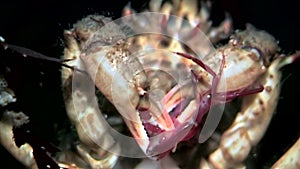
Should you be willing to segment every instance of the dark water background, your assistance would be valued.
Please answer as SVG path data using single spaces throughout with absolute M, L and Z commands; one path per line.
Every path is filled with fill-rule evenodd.
M 87 15 L 97 13 L 111 16 L 115 18 L 119 17 L 121 13 L 121 9 L 126 5 L 128 1 L 114 0 L 107 1 L 99 0 L 95 0 L 91 2 L 82 1 L 74 2 L 69 0 L 64 2 L 48 0 L 40 1 L 35 0 L 23 1 L 12 0 L 8 2 L 0 2 L 0 35 L 4 37 L 8 42 L 35 50 L 52 57 L 61 57 L 63 49 L 62 41 L 63 39 L 63 30 L 71 28 L 73 23 Z M 1 73 L 6 71 L 5 67 L 9 66 L 10 70 L 5 76 L 9 83 L 9 86 L 15 91 L 17 98 L 17 103 L 10 107 L 10 110 L 22 111 L 31 117 L 30 129 L 37 135 L 50 142 L 56 143 L 55 135 L 56 128 L 63 127 L 66 117 L 63 101 L 61 94 L 59 65 L 54 63 L 28 58 L 23 58 L 16 54 L 9 52 L 5 52 L 0 48 L 0 65 Z M 299 27 L 300 19 L 298 6 L 294 0 L 278 1 L 267 0 L 263 1 L 256 0 L 250 1 L 228 0 L 217 0 L 213 2 L 212 17 L 215 25 L 221 22 L 224 17 L 224 11 L 228 12 L 232 15 L 235 28 L 243 29 L 246 23 L 251 23 L 260 29 L 264 29 L 273 35 L 279 41 L 284 53 L 288 54 L 300 49 L 300 34 Z M 282 91 L 279 102 L 276 115 L 273 119 L 268 131 L 265 136 L 255 150 L 257 155 L 254 160 L 258 168 L 269 165 L 275 161 L 300 135 L 300 112 L 298 108 L 300 93 L 300 61 L 283 69 Z M 7 165 L 11 168 L 24 168 L 21 164 L 14 159 L 5 149 L 0 146 L 0 161 L 2 166 Z M 132 0 L 132 6 L 137 10 L 145 7 L 145 3 L 138 0 Z

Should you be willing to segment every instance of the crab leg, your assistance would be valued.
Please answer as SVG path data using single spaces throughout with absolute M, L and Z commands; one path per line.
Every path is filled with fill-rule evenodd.
M 28 117 L 23 113 L 22 112 L 18 113 L 16 113 L 12 111 L 4 111 L 6 112 L 1 112 L 2 116 L 1 120 L 0 121 L 0 144 L 8 151 L 18 160 L 24 165 L 32 169 L 36 169 L 38 168 L 35 160 L 32 153 L 33 151 L 32 147 L 28 144 L 27 143 L 23 145 L 20 147 L 17 146 L 14 140 L 14 136 L 13 129 L 14 126 L 18 125 L 18 122 L 20 122 L 19 125 L 21 125 L 25 122 L 28 121 Z M 0 75 L 0 106 L 3 107 L 10 103 L 17 101 L 15 95 L 13 91 L 7 87 L 8 85 L 6 81 L 2 75 Z M 19 120 L 24 119 L 23 122 Z
M 300 163 L 299 159 L 300 155 L 300 138 L 298 138 L 298 139 L 294 145 L 272 166 L 272 169 L 283 169 L 287 168 L 292 169 L 296 169 L 300 168 Z
M 86 160 L 86 161 L 91 167 L 96 168 L 100 167 L 105 168 L 111 168 L 117 162 L 118 156 L 115 154 L 109 153 L 103 154 L 103 149 L 96 144 L 95 141 L 96 139 L 104 145 L 106 149 L 115 149 L 115 151 L 119 151 L 120 147 L 115 143 L 114 139 L 110 136 L 108 128 L 103 128 L 102 124 L 104 123 L 103 119 L 99 118 L 96 112 L 95 107 L 90 107 L 88 103 L 86 103 L 90 101 L 88 96 L 84 95 L 83 91 L 77 90 L 73 91 L 73 96 L 71 91 L 72 87 L 72 81 L 74 74 L 86 80 L 85 74 L 79 73 L 70 69 L 66 68 L 62 68 L 62 83 L 63 83 L 65 103 L 68 115 L 71 121 L 75 126 L 81 142 L 77 147 L 78 152 L 82 158 Z M 80 47 L 76 40 L 70 31 L 65 31 L 65 37 L 67 41 L 68 48 L 65 49 L 65 59 L 70 59 L 68 65 L 76 67 L 83 70 L 85 69 L 84 65 L 80 59 Z M 90 155 L 90 151 L 96 154 L 102 158 L 98 159 Z M 82 106 L 80 110 L 76 110 L 81 104 Z M 75 98 L 78 102 L 74 102 Z M 87 105 L 89 107 L 83 107 Z
M 20 147 L 18 147 L 15 143 L 14 139 L 13 128 L 15 124 L 13 122 L 17 120 L 17 118 L 21 118 L 22 116 L 28 118 L 25 114 L 21 113 L 17 113 L 10 111 L 6 111 L 3 116 L 0 122 L 0 129 L 1 127 L 0 134 L 0 144 L 5 148 L 19 161 L 25 166 L 30 168 L 31 169 L 38 169 L 38 167 L 33 155 L 33 148 L 29 145 L 31 144 L 24 144 Z
M 209 161 L 214 167 L 218 169 L 231 168 L 241 164 L 243 160 L 247 157 L 250 151 L 252 146 L 256 145 L 260 140 L 264 134 L 270 121 L 276 107 L 277 102 L 280 91 L 280 82 L 281 74 L 279 70 L 283 66 L 292 63 L 295 59 L 300 57 L 300 53 L 297 53 L 289 57 L 279 56 L 276 60 L 272 62 L 267 71 L 260 79 L 260 81 L 264 86 L 265 90 L 261 92 L 254 95 L 248 96 L 244 98 L 241 112 L 237 116 L 234 122 L 230 128 L 224 133 L 221 139 L 219 148 L 214 151 L 209 157 Z

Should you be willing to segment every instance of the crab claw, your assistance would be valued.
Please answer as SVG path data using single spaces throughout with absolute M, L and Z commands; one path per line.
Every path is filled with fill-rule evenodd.
M 141 122 L 134 125 L 130 126 L 131 130 L 136 132 L 135 137 L 139 145 L 143 151 L 147 156 L 155 159 L 159 159 L 163 157 L 168 154 L 171 150 L 175 151 L 177 144 L 183 140 L 189 133 L 193 126 L 194 126 L 198 111 L 197 107 L 198 100 L 197 96 L 194 91 L 195 87 L 194 83 L 189 80 L 183 84 L 179 85 L 179 84 L 172 88 L 162 99 L 158 101 L 154 99 L 148 99 L 149 103 L 151 106 L 147 109 L 144 108 L 139 111 Z M 143 140 L 139 139 L 141 135 L 145 136 L 145 132 L 147 137 L 147 138 Z

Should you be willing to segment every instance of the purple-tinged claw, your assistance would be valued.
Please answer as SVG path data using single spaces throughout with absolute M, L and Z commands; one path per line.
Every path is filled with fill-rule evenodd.
M 183 140 L 190 131 L 194 124 L 192 123 L 185 123 L 178 126 L 177 125 L 176 129 L 170 131 L 166 131 L 159 134 L 150 138 L 150 143 L 147 150 L 146 154 L 153 157 L 159 155 L 159 158 L 163 158 L 162 154 L 163 154 L 166 152 L 168 152 L 173 149 L 176 148 L 177 144 Z

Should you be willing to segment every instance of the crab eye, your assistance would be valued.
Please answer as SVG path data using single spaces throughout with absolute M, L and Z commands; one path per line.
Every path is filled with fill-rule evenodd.
M 252 53 L 254 53 L 254 55 L 252 55 L 257 57 L 255 58 L 252 59 L 258 60 L 262 60 L 263 56 L 262 57 L 262 53 L 258 48 L 251 46 L 244 46 L 241 48 Z

